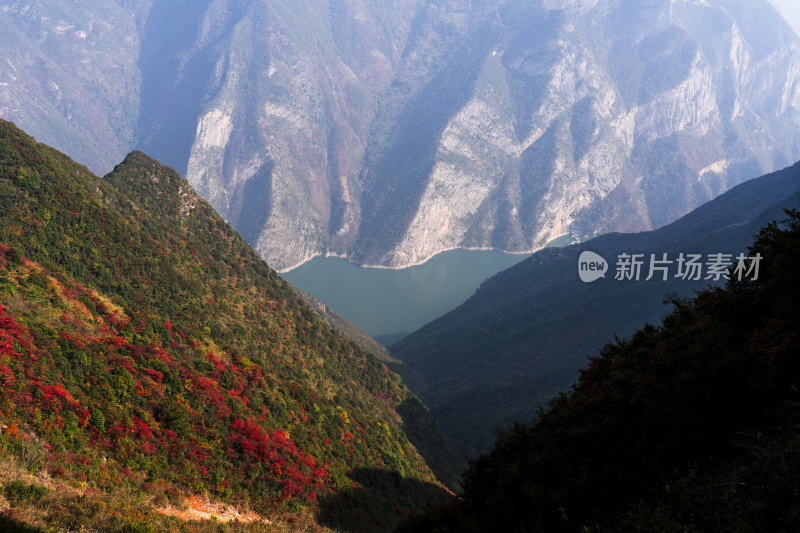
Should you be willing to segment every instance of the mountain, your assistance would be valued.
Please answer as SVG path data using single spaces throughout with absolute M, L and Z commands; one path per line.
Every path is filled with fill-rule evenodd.
M 142 24 L 151 3 L 126 0 L 106 2 L 94 1 L 77 4 L 62 0 L 35 0 L 31 2 L 5 1 L 0 4 L 0 108 L 0 118 L 14 121 L 27 131 L 87 165 L 97 172 L 106 173 L 135 145 L 137 119 L 140 109 L 141 72 L 137 64 Z
M 407 435 L 420 436 L 420 449 L 439 455 L 430 413 L 383 364 L 330 328 L 247 245 L 177 173 L 140 152 L 131 153 L 102 180 L 57 151 L 36 142 L 10 122 L 0 121 L 0 454 L 3 507 L 0 525 L 19 524 L 75 529 L 78 525 L 101 530 L 143 531 L 192 528 L 188 523 L 170 516 L 197 517 L 198 507 L 256 520 L 254 531 L 269 521 L 285 530 L 328 526 L 357 531 L 391 530 L 397 519 L 448 494 Z
M 359 264 L 398 267 L 412 265 L 450 248 L 491 248 L 514 252 L 538 250 L 553 240 L 583 240 L 604 232 L 646 230 L 664 225 L 747 178 L 780 168 L 800 158 L 800 46 L 796 35 L 765 0 L 532 0 L 371 2 L 364 0 L 325 3 L 245 0 L 84 2 L 74 11 L 61 0 L 42 0 L 33 3 L 5 2 L 0 10 L 3 45 L 0 55 L 0 113 L 104 173 L 130 146 L 142 149 L 180 171 L 270 264 L 282 272 L 320 253 L 344 256 Z
M 647 282 L 650 254 L 676 262 L 680 254 L 702 254 L 705 263 L 709 254 L 724 253 L 735 256 L 745 251 L 755 233 L 763 224 L 781 215 L 782 208 L 800 205 L 800 163 L 786 169 L 743 183 L 673 223 L 655 231 L 626 234 L 610 234 L 563 248 L 548 248 L 485 281 L 467 302 L 390 347 L 392 354 L 404 363 L 394 367 L 433 411 L 447 433 L 472 452 L 486 450 L 492 443 L 494 427 L 516 420 L 529 420 L 540 406 L 570 387 L 588 357 L 617 336 L 626 337 L 645 323 L 658 323 L 668 308 L 662 303 L 670 294 L 685 295 L 714 283 L 703 272 L 700 280 L 676 279 L 677 264 L 672 265 L 666 282 L 660 272 Z M 585 251 L 593 251 L 610 263 L 605 277 L 590 283 L 581 282 L 578 273 L 579 256 Z M 615 280 L 617 258 L 623 254 L 643 254 L 644 266 L 639 280 Z
M 573 390 L 553 401 L 534 424 L 519 424 L 501 435 L 491 452 L 473 461 L 465 477 L 464 497 L 408 523 L 401 531 L 471 532 L 476 531 L 796 531 L 800 522 L 800 508 L 796 480 L 800 472 L 800 446 L 798 377 L 800 373 L 800 306 L 800 282 L 797 266 L 800 256 L 800 212 L 795 208 L 760 230 L 748 255 L 764 257 L 758 279 L 733 279 L 723 288 L 700 291 L 694 298 L 675 300 L 674 309 L 659 326 L 645 326 L 626 340 L 615 340 L 590 361 Z

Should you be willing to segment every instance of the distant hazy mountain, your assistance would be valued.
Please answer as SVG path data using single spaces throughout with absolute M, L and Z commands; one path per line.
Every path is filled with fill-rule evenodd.
M 103 172 L 131 146 L 143 149 L 180 171 L 273 266 L 283 270 L 318 254 L 340 254 L 362 264 L 408 266 L 452 247 L 488 247 L 509 251 L 535 250 L 558 237 L 582 239 L 607 231 L 651 229 L 671 221 L 746 178 L 784 166 L 800 156 L 800 45 L 791 29 L 765 0 L 527 0 L 370 2 L 366 0 L 336 2 L 233 0 L 153 0 L 149 2 L 84 2 L 76 9 L 62 1 L 0 2 L 0 114 Z
M 662 303 L 669 294 L 687 295 L 712 283 L 704 270 L 699 281 L 676 279 L 678 264 L 669 265 L 668 282 L 658 270 L 650 281 L 644 281 L 649 273 L 650 254 L 676 262 L 680 254 L 701 254 L 705 264 L 709 254 L 746 252 L 754 234 L 768 221 L 783 218 L 782 207 L 795 208 L 800 204 L 800 163 L 781 171 L 743 183 L 673 223 L 656 231 L 629 234 L 610 234 L 562 249 L 546 249 L 486 281 L 469 301 L 392 346 L 391 352 L 406 364 L 396 367 L 413 389 L 422 397 L 455 441 L 473 449 L 484 450 L 494 441 L 494 427 L 512 421 L 530 420 L 538 407 L 560 392 L 567 390 L 588 358 L 616 336 L 627 337 L 646 322 L 656 324 L 670 308 Z M 596 252 L 611 264 L 605 277 L 590 283 L 581 282 L 578 275 L 578 258 L 584 250 Z M 615 280 L 617 257 L 621 254 L 643 254 L 644 264 L 639 281 Z
M 14 121 L 33 135 L 65 152 L 100 173 L 107 173 L 133 146 L 139 107 L 139 93 L 142 80 L 138 65 L 141 23 L 152 2 L 127 0 L 74 2 L 62 0 L 3 1 L 0 6 L 0 118 Z

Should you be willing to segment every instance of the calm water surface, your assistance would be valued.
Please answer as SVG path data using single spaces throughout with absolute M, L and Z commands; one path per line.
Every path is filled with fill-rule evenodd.
M 425 264 L 398 270 L 363 268 L 339 258 L 318 257 L 281 276 L 305 291 L 318 297 L 340 314 L 373 336 L 381 336 L 413 331 L 461 304 L 473 293 L 484 280 L 524 259 L 528 255 L 511 255 L 493 251 L 453 250 L 436 255 Z

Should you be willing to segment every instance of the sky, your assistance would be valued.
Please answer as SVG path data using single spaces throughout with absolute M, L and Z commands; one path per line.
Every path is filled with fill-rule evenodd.
M 770 1 L 793 28 L 796 34 L 800 35 L 800 1 L 796 0 L 770 0 Z

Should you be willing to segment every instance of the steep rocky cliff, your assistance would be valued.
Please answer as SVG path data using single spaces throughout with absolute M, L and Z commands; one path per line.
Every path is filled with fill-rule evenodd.
M 594 2 L 548 2 L 540 9 L 509 3 L 499 9 L 493 23 L 492 47 L 478 53 L 472 66 L 475 77 L 466 100 L 457 104 L 441 130 L 427 140 L 434 146 L 428 166 L 417 173 L 418 162 L 387 168 L 366 164 L 366 175 L 375 177 L 367 195 L 376 191 L 388 206 L 365 214 L 373 224 L 363 226 L 354 258 L 371 263 L 402 265 L 420 261 L 441 250 L 459 246 L 498 248 L 504 250 L 534 250 L 563 235 L 580 240 L 604 231 L 641 230 L 661 226 L 751 175 L 790 163 L 799 146 L 788 132 L 798 128 L 798 49 L 793 33 L 766 7 L 754 2 Z M 418 185 L 409 192 L 408 209 L 398 217 L 382 216 L 391 212 L 393 174 L 399 184 L 418 174 Z
M 46 121 L 66 124 L 56 135 L 40 137 L 79 157 L 89 144 L 99 148 L 91 166 L 102 169 L 128 146 L 140 147 L 179 170 L 273 266 L 283 271 L 318 254 L 343 255 L 358 263 L 396 267 L 422 262 L 437 252 L 456 247 L 525 251 L 539 249 L 552 239 L 583 239 L 606 231 L 650 229 L 667 223 L 750 176 L 785 166 L 800 156 L 800 44 L 788 26 L 765 0 L 494 0 L 489 2 L 408 0 L 389 4 L 358 0 L 340 2 L 231 0 L 179 1 L 156 0 L 140 5 L 85 6 L 86 16 L 54 16 L 58 2 L 51 0 L 27 8 L 14 2 L 0 2 L 0 21 L 25 37 L 10 41 L 0 60 L 0 114 L 24 125 Z M 46 80 L 74 71 L 83 82 L 61 95 L 45 91 Z M 30 65 L 24 80 L 14 73 L 20 64 Z M 58 52 L 46 44 L 59 37 Z

